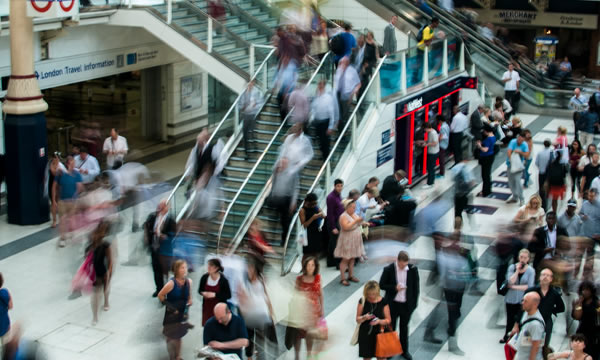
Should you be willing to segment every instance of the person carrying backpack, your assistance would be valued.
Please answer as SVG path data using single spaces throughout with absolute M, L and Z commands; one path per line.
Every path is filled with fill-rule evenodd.
M 352 50 L 357 47 L 357 43 L 356 39 L 352 33 L 351 34 L 352 26 L 350 23 L 346 23 L 342 26 L 345 30 L 331 38 L 330 45 L 331 51 L 335 54 L 334 59 L 335 64 L 337 65 L 340 59 L 346 56 L 350 56 L 352 54 Z
M 563 199 L 566 191 L 566 184 L 565 179 L 568 172 L 568 168 L 566 164 L 561 163 L 562 152 L 556 150 L 546 172 L 546 181 L 544 185 L 546 191 L 549 197 L 552 201 L 552 209 L 556 214 L 558 201 Z
M 439 19 L 434 17 L 429 25 L 425 25 L 420 28 L 417 34 L 416 38 L 418 42 L 417 47 L 417 54 L 415 67 L 413 70 L 412 81 L 411 85 L 418 83 L 422 75 L 421 70 L 423 66 L 425 48 L 431 45 L 434 37 L 435 30 L 439 25 Z

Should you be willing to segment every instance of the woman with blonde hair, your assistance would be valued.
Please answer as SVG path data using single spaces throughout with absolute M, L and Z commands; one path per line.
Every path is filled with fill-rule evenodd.
M 359 301 L 357 309 L 356 322 L 360 325 L 358 338 L 359 352 L 359 356 L 366 360 L 374 357 L 376 350 L 377 334 L 380 334 L 380 326 L 387 326 L 391 324 L 391 318 L 389 306 L 385 300 L 380 294 L 380 287 L 377 281 L 371 280 L 364 285 L 363 296 Z M 386 358 L 377 358 L 381 360 Z
M 537 227 L 544 226 L 545 224 L 545 212 L 541 205 L 542 205 L 542 201 L 540 196 L 537 194 L 532 195 L 527 203 L 519 209 L 513 221 L 518 224 L 525 223 L 529 222 L 533 224 Z
M 349 199 L 342 200 L 345 212 L 340 215 L 339 219 L 340 231 L 336 247 L 334 251 L 334 256 L 342 259 L 340 263 L 341 283 L 345 286 L 350 286 L 348 280 L 355 282 L 360 282 L 353 274 L 355 259 L 363 256 L 365 252 L 362 240 L 362 233 L 361 229 L 362 219 L 359 215 L 355 214 L 356 210 L 356 204 L 355 200 Z M 345 278 L 346 269 L 348 272 L 348 279 Z

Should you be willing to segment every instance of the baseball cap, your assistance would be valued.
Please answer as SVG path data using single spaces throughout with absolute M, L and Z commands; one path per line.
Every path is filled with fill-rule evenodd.
M 573 199 L 572 199 L 568 201 L 567 206 L 570 206 L 577 207 L 577 201 Z

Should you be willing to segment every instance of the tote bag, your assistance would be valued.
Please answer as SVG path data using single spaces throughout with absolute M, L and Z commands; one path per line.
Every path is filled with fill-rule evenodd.
M 524 170 L 524 165 L 522 160 L 519 154 L 518 154 L 514 152 L 511 154 L 510 161 L 510 173 L 515 173 Z

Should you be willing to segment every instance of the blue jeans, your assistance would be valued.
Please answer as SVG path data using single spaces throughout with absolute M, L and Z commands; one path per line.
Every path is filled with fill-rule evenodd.
M 523 178 L 524 182 L 523 186 L 526 187 L 527 187 L 530 179 L 530 176 L 529 169 L 532 162 L 532 159 L 530 158 L 525 160 L 525 167 L 523 173 Z M 542 186 L 542 184 L 539 185 Z

